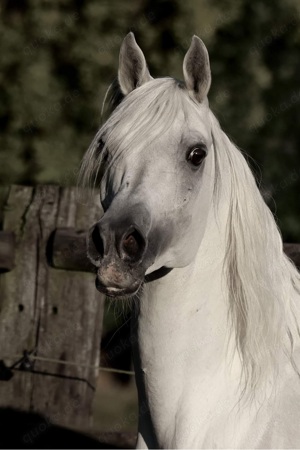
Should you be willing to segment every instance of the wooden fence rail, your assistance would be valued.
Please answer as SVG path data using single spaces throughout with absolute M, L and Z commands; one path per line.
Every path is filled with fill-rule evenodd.
M 57 228 L 49 238 L 48 246 L 49 260 L 49 264 L 58 269 L 66 270 L 70 270 L 93 273 L 95 269 L 87 257 L 86 239 L 87 235 L 87 231 L 79 231 L 72 228 Z M 0 271 L 8 271 L 13 270 L 15 258 L 15 250 L 16 246 L 14 233 L 7 231 L 0 231 Z M 296 266 L 300 268 L 300 244 L 290 244 L 284 244 L 284 251 Z

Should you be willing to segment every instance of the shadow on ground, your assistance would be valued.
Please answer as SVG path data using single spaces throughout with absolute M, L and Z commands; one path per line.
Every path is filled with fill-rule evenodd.
M 51 424 L 48 419 L 39 414 L 22 412 L 7 408 L 0 408 L 0 422 L 1 426 L 0 441 L 0 448 L 27 449 L 34 448 L 45 449 L 54 449 L 58 448 L 71 449 L 96 448 L 100 449 L 105 448 L 109 449 L 120 448 L 132 448 L 132 444 L 133 436 L 119 435 L 115 434 L 111 435 L 99 434 L 99 439 L 94 438 L 79 432 Z

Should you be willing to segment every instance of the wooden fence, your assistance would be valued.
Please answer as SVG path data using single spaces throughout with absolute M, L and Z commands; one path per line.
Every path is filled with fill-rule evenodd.
M 0 274 L 0 358 L 1 362 L 0 373 L 0 407 L 9 407 L 20 410 L 37 412 L 49 416 L 53 422 L 83 429 L 90 424 L 92 407 L 99 361 L 104 299 L 95 288 L 93 275 L 85 254 L 85 240 L 86 230 L 99 219 L 101 212 L 96 202 L 83 203 L 75 200 L 75 188 L 60 188 L 56 186 L 44 186 L 34 187 L 13 186 L 1 189 Z M 8 381 L 12 374 L 6 367 L 16 363 L 13 377 Z M 32 359 L 30 355 L 36 355 L 39 359 Z
M 77 201 L 75 188 L 62 188 L 55 186 L 26 187 L 22 186 L 14 186 L 0 189 L 0 361 L 0 408 L 9 407 L 19 410 L 36 412 L 51 417 L 52 422 L 81 429 L 90 427 L 92 406 L 99 363 L 104 299 L 95 289 L 92 268 L 86 256 L 86 230 L 102 216 L 98 199 L 93 202 Z M 285 244 L 285 250 L 291 259 L 300 267 L 300 244 Z

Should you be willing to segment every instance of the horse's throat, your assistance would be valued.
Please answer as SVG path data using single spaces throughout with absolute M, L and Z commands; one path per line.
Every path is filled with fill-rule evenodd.
M 133 339 L 135 350 L 135 368 L 140 402 L 148 405 L 154 428 L 158 434 L 163 434 L 165 430 L 172 430 L 176 424 L 173 417 L 179 417 L 184 406 L 184 399 L 194 398 L 193 389 L 197 389 L 197 395 L 204 395 L 210 390 L 216 390 L 220 384 L 220 380 L 223 373 L 228 341 L 227 310 L 221 271 L 221 261 L 217 262 L 213 255 L 205 255 L 211 266 L 197 268 L 196 263 L 184 269 L 175 269 L 161 278 L 146 284 L 139 306 L 139 311 L 133 331 Z M 201 409 L 199 402 L 194 404 L 190 400 L 189 415 L 196 417 L 204 413 Z M 215 399 L 212 399 L 211 405 L 213 409 Z

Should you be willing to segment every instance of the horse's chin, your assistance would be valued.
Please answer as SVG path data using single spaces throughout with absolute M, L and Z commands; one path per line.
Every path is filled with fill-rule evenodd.
M 135 282 L 130 286 L 122 287 L 118 287 L 105 285 L 100 281 L 98 277 L 97 276 L 95 284 L 98 291 L 102 293 L 111 298 L 116 298 L 131 297 L 135 296 L 138 292 L 142 284 L 143 280 L 140 282 Z

